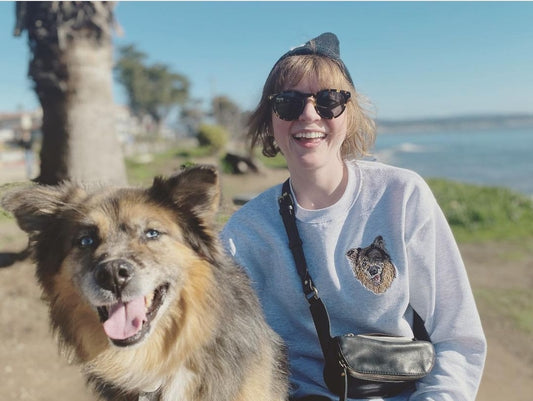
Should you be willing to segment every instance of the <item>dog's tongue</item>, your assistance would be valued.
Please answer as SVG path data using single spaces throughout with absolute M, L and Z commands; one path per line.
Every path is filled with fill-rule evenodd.
M 145 302 L 144 297 L 140 297 L 125 303 L 120 302 L 109 307 L 109 319 L 103 323 L 103 328 L 109 338 L 117 340 L 122 340 L 131 337 L 140 331 L 143 323 L 146 319 Z

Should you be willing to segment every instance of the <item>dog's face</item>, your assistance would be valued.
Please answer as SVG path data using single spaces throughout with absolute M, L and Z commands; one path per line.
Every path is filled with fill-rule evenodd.
M 173 314 L 172 320 L 165 318 L 165 310 L 180 303 L 185 286 L 191 275 L 208 274 L 205 269 L 196 267 L 216 254 L 215 238 L 208 228 L 217 210 L 219 194 L 216 170 L 205 167 L 195 167 L 169 179 L 156 179 L 149 189 L 110 189 L 88 190 L 71 183 L 55 187 L 33 187 L 13 192 L 3 200 L 4 207 L 13 213 L 22 229 L 29 232 L 37 265 L 37 275 L 50 306 L 51 321 L 64 341 L 77 348 L 78 354 L 91 353 L 109 346 L 109 342 L 120 347 L 128 347 L 145 341 L 153 331 L 174 330 L 181 312 Z
M 139 194 L 122 194 L 118 197 L 106 195 L 104 199 L 92 199 L 81 219 L 73 221 L 71 234 L 72 246 L 63 263 L 63 268 L 90 305 L 98 311 L 105 332 L 115 345 L 130 345 L 141 341 L 150 330 L 152 321 L 157 318 L 159 310 L 167 306 L 167 294 L 180 288 L 180 282 L 183 281 L 184 267 L 189 265 L 192 257 L 190 248 L 184 245 L 184 235 L 171 210 L 150 204 L 149 199 L 139 199 Z
M 370 246 L 363 248 L 355 248 L 351 249 L 346 253 L 355 276 L 363 285 L 366 288 L 376 294 L 384 293 L 390 286 L 393 280 L 396 276 L 396 271 L 386 250 L 384 241 L 382 237 L 378 235 Z

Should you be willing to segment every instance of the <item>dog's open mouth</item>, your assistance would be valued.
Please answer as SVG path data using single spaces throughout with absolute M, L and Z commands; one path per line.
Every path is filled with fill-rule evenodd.
M 142 340 L 148 332 L 150 328 L 150 324 L 156 315 L 159 309 L 162 305 L 168 289 L 170 285 L 166 284 L 159 287 L 150 296 L 141 296 L 133 299 L 127 302 L 122 302 L 97 308 L 105 333 L 116 346 L 127 346 L 132 345 Z

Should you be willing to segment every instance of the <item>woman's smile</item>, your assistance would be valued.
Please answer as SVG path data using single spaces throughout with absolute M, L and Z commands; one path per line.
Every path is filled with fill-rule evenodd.
M 316 145 L 320 143 L 325 140 L 327 136 L 324 132 L 311 131 L 309 132 L 299 132 L 291 136 L 299 143 L 299 144 L 303 146 L 312 145 Z

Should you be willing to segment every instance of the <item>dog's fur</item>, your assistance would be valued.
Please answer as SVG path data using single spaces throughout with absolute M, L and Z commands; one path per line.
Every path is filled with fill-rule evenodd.
M 361 248 L 352 248 L 346 253 L 355 276 L 363 285 L 366 288 L 376 294 L 382 294 L 388 290 L 396 276 L 396 270 L 385 247 L 385 243 L 382 236 L 377 236 L 369 247 Z
M 283 401 L 287 396 L 285 358 L 280 339 L 266 324 L 259 304 L 244 273 L 224 256 L 212 227 L 219 200 L 218 174 L 211 166 L 192 167 L 169 179 L 157 178 L 149 189 L 119 188 L 87 188 L 70 182 L 56 187 L 34 186 L 9 193 L 1 204 L 14 214 L 20 227 L 29 234 L 37 268 L 37 277 L 49 306 L 51 324 L 62 348 L 76 361 L 81 363 L 88 380 L 102 399 L 129 401 L 141 399 L 164 401 Z

